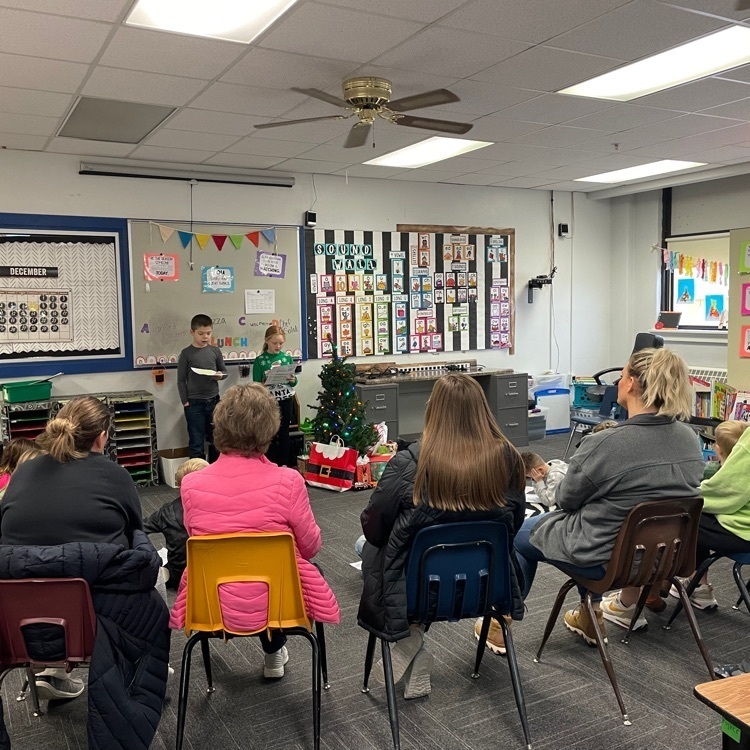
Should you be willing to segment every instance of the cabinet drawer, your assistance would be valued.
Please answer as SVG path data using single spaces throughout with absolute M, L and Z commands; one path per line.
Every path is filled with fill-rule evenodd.
M 525 406 L 521 408 L 507 409 L 500 411 L 496 414 L 498 425 L 505 436 L 512 441 L 516 438 L 526 438 L 528 433 L 527 423 L 528 419 L 528 411 Z
M 528 395 L 528 378 L 526 374 L 516 374 L 493 377 L 492 381 L 493 399 L 497 409 L 503 409 L 517 407 L 527 409 Z
M 377 421 L 383 421 L 383 419 L 397 419 L 398 413 L 398 385 L 389 385 L 387 386 L 357 386 L 357 392 L 360 400 L 368 403 L 366 408 L 369 419 L 381 415 Z

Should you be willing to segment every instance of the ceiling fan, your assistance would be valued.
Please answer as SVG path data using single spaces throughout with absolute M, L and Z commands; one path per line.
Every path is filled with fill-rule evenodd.
M 347 110 L 349 114 L 339 114 L 255 125 L 256 130 L 324 120 L 344 120 L 354 116 L 358 119 L 349 132 L 344 145 L 346 149 L 365 145 L 373 124 L 378 117 L 397 125 L 459 135 L 467 133 L 474 125 L 468 123 L 419 117 L 401 114 L 403 112 L 460 101 L 459 97 L 446 89 L 437 89 L 391 101 L 392 85 L 387 79 L 376 77 L 357 77 L 344 80 L 342 85 L 343 95 L 342 99 L 318 89 L 310 88 L 293 88 L 291 89 Z

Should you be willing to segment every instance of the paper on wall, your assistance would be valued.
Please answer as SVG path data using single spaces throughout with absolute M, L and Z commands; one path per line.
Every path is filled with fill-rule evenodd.
M 245 289 L 245 314 L 271 314 L 275 313 L 275 290 L 271 289 Z

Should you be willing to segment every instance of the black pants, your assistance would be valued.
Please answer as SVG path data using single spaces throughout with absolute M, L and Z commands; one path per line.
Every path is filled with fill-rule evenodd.
M 264 653 L 269 654 L 275 653 L 285 645 L 287 638 L 281 630 L 270 630 L 270 639 L 265 631 L 258 636 Z
M 697 568 L 703 562 L 714 552 L 726 554 L 735 553 L 750 553 L 750 541 L 744 540 L 723 527 L 714 515 L 703 512 L 701 516 L 698 535 L 697 552 Z
M 277 401 L 279 407 L 281 420 L 279 430 L 270 445 L 266 455 L 268 459 L 279 466 L 288 466 L 290 455 L 290 442 L 289 433 L 293 409 L 293 398 L 289 397 L 282 400 Z

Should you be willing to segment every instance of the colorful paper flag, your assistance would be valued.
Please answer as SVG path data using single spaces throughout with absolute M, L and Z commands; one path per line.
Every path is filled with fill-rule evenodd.
M 206 234 L 200 234 L 196 233 L 195 236 L 198 243 L 201 249 L 204 250 L 208 242 L 212 235 Z
M 219 251 L 221 251 L 227 239 L 228 235 L 212 235 L 215 244 Z
M 178 231 L 178 236 L 183 248 L 186 249 L 190 243 L 193 235 L 189 232 L 182 231 Z
M 259 233 L 260 232 L 256 231 L 254 232 L 250 232 L 245 235 L 254 245 L 257 249 L 259 242 Z
M 275 242 L 275 229 L 272 228 L 270 229 L 261 230 L 261 233 L 268 242 L 272 244 Z
M 235 248 L 239 250 L 241 246 L 242 242 L 245 236 L 240 234 L 238 235 L 230 235 L 229 238 Z
M 175 229 L 164 225 L 159 225 L 159 229 L 162 240 L 165 244 L 169 240 L 175 231 Z

